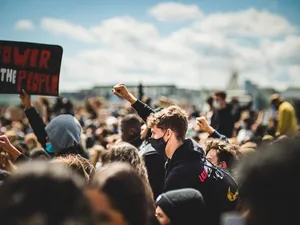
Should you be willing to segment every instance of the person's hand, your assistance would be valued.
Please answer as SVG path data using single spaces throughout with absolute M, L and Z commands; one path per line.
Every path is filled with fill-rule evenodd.
M 134 95 L 130 93 L 124 84 L 118 84 L 113 87 L 112 92 L 118 97 L 122 99 L 124 99 L 131 103 L 132 104 L 136 102 L 138 100 L 133 96 Z
M 31 97 L 23 88 L 22 90 L 22 94 L 19 95 L 19 98 L 21 102 L 25 109 L 28 109 L 32 107 L 31 101 Z
M 197 124 L 201 131 L 206 132 L 210 134 L 212 134 L 214 131 L 213 127 L 210 126 L 208 122 L 204 116 L 200 117 L 198 117 L 196 118 Z
M 22 153 L 17 149 L 13 146 L 6 135 L 0 135 L 0 148 L 1 148 L 5 151 L 10 155 L 12 156 L 12 159 L 16 160 Z
M 0 147 L 4 150 L 9 153 L 10 148 L 11 150 L 12 145 L 7 136 L 5 135 L 1 135 L 0 138 Z

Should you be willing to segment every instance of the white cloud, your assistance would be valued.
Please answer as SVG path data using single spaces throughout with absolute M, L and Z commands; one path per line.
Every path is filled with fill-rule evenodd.
M 198 45 L 201 45 L 210 48 L 210 47 L 218 49 L 224 49 L 228 45 L 227 41 L 225 37 L 222 33 L 208 33 L 200 32 L 190 28 L 191 27 L 186 27 L 184 28 L 174 32 L 170 35 L 170 39 L 177 43 L 179 43 L 186 46 L 195 47 Z
M 55 35 L 64 35 L 73 39 L 81 41 L 87 43 L 93 43 L 94 41 L 93 37 L 92 36 L 87 29 L 79 25 L 73 24 L 67 21 L 53 18 L 43 18 L 41 21 L 41 28 Z
M 198 6 L 196 5 L 189 5 L 173 2 L 163 2 L 165 3 L 160 3 L 156 5 L 149 10 L 149 14 L 159 21 L 165 22 L 169 21 L 174 22 L 191 20 L 200 18 L 202 16 L 202 12 Z
M 194 24 L 194 28 L 200 31 L 211 33 L 222 33 L 226 35 L 235 35 L 253 37 L 274 37 L 282 35 L 290 34 L 295 32 L 295 28 L 283 17 L 279 15 L 266 11 L 260 11 L 256 9 L 249 9 L 243 11 L 227 13 L 215 13 L 210 15 L 199 21 Z
M 153 24 L 140 22 L 129 16 L 119 17 L 105 20 L 99 25 L 94 26 L 89 29 L 92 35 L 94 35 L 97 39 L 106 44 L 112 45 L 119 44 L 125 42 L 136 44 L 138 41 L 142 40 L 145 42 L 155 40 L 159 37 L 159 32 Z
M 80 51 L 74 55 L 69 55 L 65 49 L 61 78 L 61 90 L 68 90 L 91 87 L 95 85 L 121 83 L 136 84 L 141 81 L 145 83 L 154 84 L 173 83 L 181 87 L 199 88 L 203 87 L 214 88 L 223 88 L 227 85 L 232 69 L 240 71 L 241 80 L 249 79 L 260 85 L 280 87 L 290 85 L 292 81 L 300 81 L 297 77 L 299 73 L 300 58 L 297 51 L 300 47 L 300 37 L 294 33 L 297 29 L 281 16 L 268 12 L 251 9 L 241 12 L 233 13 L 217 13 L 209 15 L 190 25 L 177 30 L 170 34 L 163 36 L 153 24 L 140 21 L 128 16 L 111 18 L 89 27 L 84 27 L 62 20 L 50 18 L 43 18 L 41 25 L 45 30 L 55 35 L 61 35 L 88 44 L 93 44 L 93 49 Z M 283 75 L 290 76 L 287 80 L 281 79 Z M 248 36 L 258 38 L 252 39 Z M 277 36 L 281 38 L 273 39 Z
M 31 20 L 25 19 L 21 19 L 23 20 L 20 20 L 16 22 L 14 27 L 15 27 L 16 30 L 33 30 L 35 28 L 33 22 Z
M 296 85 L 300 83 L 300 65 L 294 65 L 290 67 L 289 68 L 288 73 L 290 77 L 293 81 L 295 81 L 294 85 Z
M 276 41 L 266 40 L 261 43 L 261 46 L 262 52 L 263 50 L 265 54 L 268 59 L 277 63 L 287 62 L 288 63 L 294 61 L 294 62 L 299 64 L 300 62 L 300 57 L 299 53 L 300 45 L 300 36 L 290 35 L 289 35 L 284 38 L 285 39 L 280 41 Z

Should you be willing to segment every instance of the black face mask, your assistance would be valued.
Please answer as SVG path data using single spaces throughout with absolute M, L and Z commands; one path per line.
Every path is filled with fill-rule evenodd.
M 151 138 L 150 137 L 149 141 L 152 147 L 156 150 L 158 154 L 164 157 L 166 157 L 165 153 L 165 149 L 168 142 L 169 141 L 165 142 L 164 140 L 165 139 L 163 139 L 166 133 L 165 131 L 165 133 L 162 137 L 157 139 Z

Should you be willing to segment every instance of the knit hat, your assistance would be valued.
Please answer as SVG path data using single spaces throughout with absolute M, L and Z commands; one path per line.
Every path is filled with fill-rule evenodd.
M 199 224 L 199 220 L 203 221 L 203 218 L 206 222 L 205 215 L 205 205 L 202 194 L 198 191 L 190 188 L 185 188 L 187 189 L 182 189 L 178 190 L 170 191 L 160 195 L 156 201 L 156 205 L 160 207 L 163 211 L 170 219 L 172 225 L 183 225 L 187 224 L 191 225 L 195 224 Z
M 81 128 L 80 124 L 77 119 L 73 116 L 65 114 L 66 115 L 60 115 L 51 120 L 49 124 L 47 125 L 45 129 L 48 136 L 53 149 L 55 153 L 58 153 L 58 151 L 80 145 L 81 139 Z

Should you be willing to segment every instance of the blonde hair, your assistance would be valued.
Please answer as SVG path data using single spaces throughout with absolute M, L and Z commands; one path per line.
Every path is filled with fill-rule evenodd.
M 61 156 L 57 157 L 52 160 L 52 162 L 57 163 L 61 163 L 69 167 L 79 174 L 80 175 L 85 178 L 86 181 L 89 182 L 91 177 L 95 171 L 95 169 L 93 165 L 86 159 L 79 155 L 69 154 L 71 155 Z
M 121 143 L 115 144 L 107 151 L 107 152 L 102 159 L 103 164 L 106 164 L 114 162 L 124 162 L 130 164 L 133 169 L 139 174 L 142 179 L 149 183 L 147 171 L 143 158 L 140 155 L 137 148 L 134 146 L 128 143 L 124 142 L 119 142 Z

